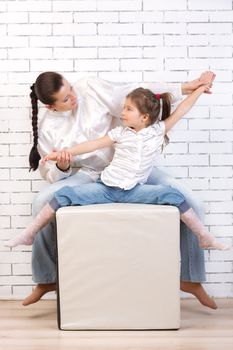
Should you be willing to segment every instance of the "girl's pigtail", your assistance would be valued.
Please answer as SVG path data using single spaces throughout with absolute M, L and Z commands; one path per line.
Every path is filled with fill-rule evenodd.
M 162 93 L 160 96 L 160 97 L 162 101 L 162 114 L 161 119 L 162 121 L 169 117 L 171 113 L 171 101 L 172 97 L 170 93 Z M 162 147 L 162 153 L 164 148 L 169 142 L 169 138 L 167 134 L 165 134 L 164 139 L 164 143 Z M 161 104 L 161 101 L 160 102 Z
M 161 120 L 164 120 L 170 116 L 171 112 L 171 94 L 169 93 L 162 93 L 160 96 L 160 97 L 162 101 L 162 113 Z

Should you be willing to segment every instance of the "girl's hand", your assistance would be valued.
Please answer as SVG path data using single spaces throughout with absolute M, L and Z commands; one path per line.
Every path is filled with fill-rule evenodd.
M 55 161 L 57 160 L 57 156 L 58 152 L 55 150 L 52 151 L 52 152 L 42 158 L 41 162 L 44 166 L 46 162 L 50 160 Z
M 210 83 L 206 84 L 204 84 L 200 86 L 197 90 L 199 90 L 203 93 L 207 93 L 211 94 L 211 91 L 210 91 L 212 84 Z
M 203 84 L 195 89 L 192 93 L 187 96 L 177 107 L 173 113 L 166 119 L 164 120 L 165 126 L 165 133 L 166 133 L 189 111 L 194 104 L 197 100 L 202 94 L 203 93 L 208 93 L 209 90 L 211 86 L 211 82 L 209 83 Z

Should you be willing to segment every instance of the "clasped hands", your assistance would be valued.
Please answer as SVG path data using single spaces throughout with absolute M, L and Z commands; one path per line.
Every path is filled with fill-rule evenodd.
M 207 72 L 202 73 L 200 77 L 190 82 L 184 83 L 182 85 L 182 94 L 185 95 L 191 94 L 192 92 L 201 86 L 205 86 L 205 89 L 204 93 L 211 94 L 210 88 L 211 90 L 213 83 L 213 82 L 216 76 L 213 72 L 209 71 L 205 71 Z
M 51 153 L 42 158 L 41 163 L 43 165 L 45 165 L 46 162 L 50 160 L 55 161 L 57 166 L 61 171 L 65 171 L 69 170 L 70 166 L 70 162 L 71 163 L 73 158 L 71 154 L 68 152 L 66 148 L 62 149 L 63 150 L 58 151 L 55 149 L 53 149 Z

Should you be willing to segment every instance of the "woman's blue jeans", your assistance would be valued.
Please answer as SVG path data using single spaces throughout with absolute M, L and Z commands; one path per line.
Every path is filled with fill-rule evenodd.
M 54 224 L 50 223 L 37 234 L 32 249 L 32 271 L 34 283 L 51 283 L 56 282 L 56 258 L 55 239 Z M 205 281 L 204 254 L 203 250 L 199 247 L 198 242 L 194 234 L 181 222 L 181 246 L 181 280 L 184 281 L 201 282 Z M 46 186 L 36 197 L 33 204 L 33 215 L 35 216 L 46 203 L 52 199 L 54 193 L 65 186 L 73 187 L 84 184 L 91 183 L 92 181 L 90 177 L 82 173 L 77 173 L 77 174 L 53 184 Z M 192 192 L 188 190 L 178 182 L 164 172 L 156 168 L 154 168 L 148 180 L 148 184 L 153 185 L 166 185 L 171 186 L 181 192 L 185 198 L 188 205 L 194 209 L 201 219 L 202 217 L 202 208 L 195 199 Z M 115 202 L 116 201 L 121 201 L 120 189 L 116 195 Z M 141 202 L 143 195 L 147 204 L 148 193 L 144 195 L 141 193 L 140 203 Z M 93 198 L 90 197 L 90 203 L 93 203 Z M 128 199 L 124 196 L 125 203 Z M 133 198 L 128 198 L 131 203 Z M 108 202 L 111 202 L 110 197 Z

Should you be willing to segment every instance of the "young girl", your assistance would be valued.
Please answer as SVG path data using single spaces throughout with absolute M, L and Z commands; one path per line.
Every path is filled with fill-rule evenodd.
M 37 232 L 54 218 L 55 213 L 60 207 L 72 205 L 85 205 L 98 203 L 121 202 L 157 204 L 164 205 L 169 204 L 178 207 L 181 219 L 194 233 L 198 239 L 200 247 L 204 249 L 217 249 L 224 250 L 230 248 L 219 242 L 206 230 L 193 210 L 179 191 L 169 186 L 144 185 L 154 164 L 155 155 L 161 151 L 166 133 L 187 113 L 202 93 L 208 91 L 208 85 L 199 87 L 180 104 L 170 116 L 170 94 L 156 95 L 147 89 L 138 88 L 127 95 L 122 115 L 123 126 L 116 127 L 103 137 L 91 141 L 87 141 L 66 149 L 72 156 L 92 152 L 98 149 L 115 146 L 115 153 L 112 161 L 101 173 L 100 180 L 96 183 L 73 187 L 64 187 L 56 192 L 50 202 L 46 204 L 29 227 L 19 235 L 7 242 L 7 246 L 12 247 L 22 244 L 31 245 Z M 58 152 L 52 152 L 43 159 L 44 163 L 49 160 L 57 161 Z M 161 121 L 159 121 L 161 97 L 163 101 Z

